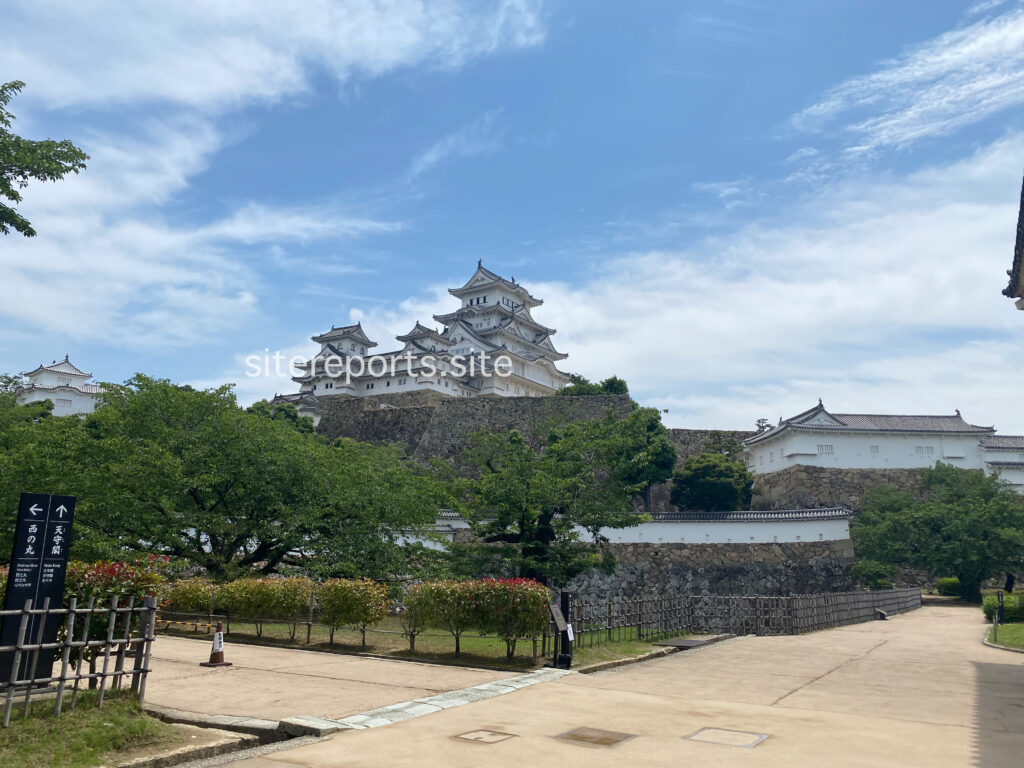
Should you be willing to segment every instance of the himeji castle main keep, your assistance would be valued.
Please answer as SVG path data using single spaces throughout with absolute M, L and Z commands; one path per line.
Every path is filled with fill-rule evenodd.
M 444 330 L 417 322 L 408 333 L 396 337 L 401 347 L 389 352 L 376 352 L 377 343 L 367 336 L 360 323 L 334 328 L 311 339 L 322 347 L 315 357 L 296 367 L 301 371 L 293 379 L 301 388 L 297 394 L 277 396 L 274 402 L 291 402 L 303 413 L 318 418 L 320 397 L 343 395 L 359 397 L 428 390 L 454 397 L 500 396 L 505 397 L 535 397 L 553 394 L 569 383 L 570 377 L 555 364 L 568 356 L 556 350 L 551 340 L 556 331 L 534 320 L 530 311 L 543 303 L 518 283 L 495 274 L 478 262 L 476 271 L 465 284 L 448 292 L 462 302 L 459 309 L 432 317 Z

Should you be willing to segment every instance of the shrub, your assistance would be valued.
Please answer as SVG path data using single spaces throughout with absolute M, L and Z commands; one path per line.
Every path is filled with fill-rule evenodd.
M 428 625 L 430 613 L 430 596 L 429 591 L 425 589 L 423 584 L 409 586 L 399 607 L 399 615 L 404 634 L 409 638 L 410 652 L 415 652 L 415 637 Z
M 479 624 L 482 631 L 491 632 L 505 640 L 508 659 L 513 659 L 517 640 L 523 637 L 534 637 L 540 633 L 548 620 L 550 596 L 546 587 L 533 580 L 525 579 L 487 579 L 477 583 L 474 591 L 479 605 Z
M 936 588 L 939 594 L 945 596 L 959 596 L 961 587 L 959 579 L 955 577 L 941 578 L 936 581 Z
M 173 611 L 181 613 L 204 614 L 212 613 L 215 595 L 215 586 L 208 580 L 203 578 L 182 579 L 173 583 L 165 590 L 163 606 Z
M 290 622 L 292 640 L 295 635 L 295 629 L 297 617 L 307 615 L 314 586 L 310 580 L 302 577 L 283 578 L 243 578 L 225 584 L 216 591 L 216 606 L 227 610 L 230 616 L 251 620 L 256 626 L 257 637 L 261 637 L 264 623 L 268 620 L 275 619 Z
M 65 598 L 77 598 L 81 608 L 92 599 L 98 607 L 114 596 L 118 596 L 120 605 L 125 606 L 133 597 L 136 604 L 146 597 L 159 597 L 166 581 L 164 573 L 169 560 L 165 557 L 152 555 L 147 557 L 141 557 L 132 562 L 102 561 L 90 564 L 75 560 L 68 563 L 65 585 Z M 108 613 L 94 613 L 88 620 L 88 640 L 105 640 L 111 618 Z M 96 657 L 103 651 L 100 645 L 83 650 L 83 656 L 90 666 L 90 671 L 95 672 Z M 115 634 L 125 631 L 132 632 L 131 626 L 120 627 L 123 621 L 119 614 L 115 621 Z M 95 687 L 97 680 L 90 679 L 90 688 Z M 72 664 L 77 668 L 77 659 L 72 655 Z M 66 633 L 66 625 L 60 632 Z M 77 628 L 74 635 L 80 636 Z
M 167 558 L 159 556 L 141 557 L 132 562 L 102 561 L 90 564 L 79 561 L 69 561 L 65 583 L 65 597 L 77 597 L 80 603 L 96 597 L 98 602 L 113 596 L 134 597 L 138 601 L 148 596 L 158 597 L 165 585 L 164 569 L 167 565 Z
M 855 578 L 864 586 L 870 589 L 887 589 L 892 587 L 891 579 L 897 569 L 893 565 L 872 560 L 866 559 L 856 562 L 851 570 Z
M 480 627 L 483 623 L 480 611 L 481 602 L 480 587 L 481 582 L 470 581 L 443 580 L 424 583 L 421 587 L 426 613 L 425 620 L 431 626 L 443 628 L 450 632 L 455 638 L 455 656 L 461 655 L 461 636 L 465 630 L 473 626 Z
M 333 644 L 335 629 L 340 626 L 351 625 L 360 628 L 362 648 L 366 648 L 365 634 L 367 626 L 378 623 L 386 617 L 388 605 L 388 587 L 368 579 L 358 580 L 332 579 L 319 586 L 316 591 L 319 619 L 330 628 L 330 643 Z
M 1015 623 L 1024 622 L 1024 601 L 1021 600 L 1021 596 L 1016 594 L 1004 594 L 1004 603 L 1005 623 Z M 988 595 L 983 598 L 982 607 L 983 612 L 986 619 L 991 622 L 996 614 L 998 607 L 998 600 L 996 595 Z

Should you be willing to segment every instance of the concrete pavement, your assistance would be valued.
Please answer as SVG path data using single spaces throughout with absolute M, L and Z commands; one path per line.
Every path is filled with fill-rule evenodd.
M 341 732 L 317 743 L 231 763 L 234 768 L 290 768 L 294 766 L 477 766 L 481 764 L 555 766 L 585 762 L 594 768 L 636 763 L 658 766 L 696 763 L 717 766 L 978 766 L 982 768 L 1020 768 L 1024 763 L 1024 656 L 982 646 L 984 626 L 977 608 L 927 607 L 891 619 L 794 637 L 740 638 L 638 665 L 591 675 L 573 675 L 491 699 L 370 730 Z M 613 747 L 588 746 L 552 738 L 581 726 L 631 734 L 631 738 Z M 736 741 L 768 735 L 758 746 L 747 748 L 684 738 L 707 727 L 706 738 Z M 458 735 L 483 730 L 512 735 L 494 743 L 459 739 Z
M 227 637 L 226 658 L 234 666 L 222 668 L 198 667 L 199 662 L 208 660 L 211 641 L 162 636 L 153 644 L 152 670 L 147 683 L 147 702 L 169 708 L 212 715 L 216 714 L 278 720 L 304 714 L 333 720 L 389 705 L 504 679 L 514 673 L 308 651 L 234 644 Z

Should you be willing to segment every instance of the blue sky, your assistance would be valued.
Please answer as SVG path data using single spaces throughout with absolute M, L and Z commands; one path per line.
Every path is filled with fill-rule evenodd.
M 630 5 L 506 0 L 502 2 L 251 2 L 222 7 L 185 1 L 166 7 L 68 1 L 10 3 L 0 35 L 0 78 L 28 83 L 12 106 L 22 135 L 71 137 L 92 155 L 88 170 L 70 181 L 29 187 L 22 209 L 41 234 L 0 239 L 0 370 L 26 370 L 65 354 L 103 380 L 122 380 L 137 370 L 203 386 L 235 380 L 243 402 L 295 388 L 285 377 L 246 379 L 244 357 L 264 349 L 307 352 L 311 334 L 358 319 L 383 348 L 394 334 L 455 305 L 444 289 L 468 279 L 478 258 L 546 300 L 536 317 L 557 329 L 566 368 L 596 378 L 623 375 L 639 401 L 666 409 L 672 426 L 741 428 L 801 411 L 819 398 L 837 411 L 951 413 L 1010 432 L 1024 432 L 1023 316 L 1000 294 L 1010 265 L 1024 157 L 1024 10 L 1019 2 L 650 2 Z

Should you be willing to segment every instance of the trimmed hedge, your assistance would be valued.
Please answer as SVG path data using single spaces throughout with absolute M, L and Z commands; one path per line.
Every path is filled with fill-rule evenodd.
M 366 628 L 383 620 L 387 615 L 389 601 L 387 587 L 368 579 L 358 580 L 332 579 L 316 587 L 316 600 L 320 622 L 330 627 L 330 644 L 334 643 L 334 632 L 336 628 L 346 625 L 354 626 L 360 629 L 362 648 L 366 647 Z
M 958 596 L 960 593 L 960 582 L 957 577 L 939 578 L 936 583 L 936 588 L 939 594 L 943 596 Z
M 227 610 L 231 616 L 251 620 L 256 625 L 257 637 L 262 637 L 263 624 L 268 620 L 278 620 L 292 623 L 292 640 L 295 634 L 295 623 L 299 618 L 308 616 L 313 590 L 313 581 L 302 577 L 283 578 L 243 578 L 221 585 L 215 592 L 215 606 Z
M 1013 623 L 1024 622 L 1024 602 L 1019 594 L 1004 594 L 1004 602 L 1005 616 L 1004 623 Z M 986 619 L 991 622 L 996 614 L 998 607 L 998 601 L 996 595 L 988 595 L 983 598 L 982 607 L 983 612 Z
M 455 637 L 455 654 L 461 654 L 460 636 L 469 628 L 476 628 L 482 635 L 491 634 L 505 640 L 508 659 L 513 659 L 518 638 L 534 638 L 542 632 L 549 618 L 549 594 L 547 589 L 536 581 L 525 579 L 485 579 L 473 581 L 444 581 L 428 582 L 410 589 L 412 606 L 417 624 L 446 629 Z M 410 596 L 407 593 L 407 611 Z
M 208 614 L 213 613 L 216 588 L 210 581 L 204 578 L 192 578 L 177 581 L 171 584 L 165 591 L 162 607 L 175 612 L 197 614 Z

